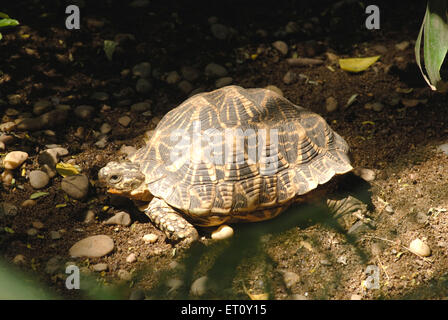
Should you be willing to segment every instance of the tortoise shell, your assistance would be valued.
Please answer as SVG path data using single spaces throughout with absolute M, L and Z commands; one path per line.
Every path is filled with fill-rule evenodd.
M 150 193 L 186 214 L 204 225 L 215 225 L 228 221 L 250 221 L 263 220 L 276 215 L 296 198 L 327 182 L 336 174 L 344 174 L 352 169 L 348 155 L 349 147 L 342 137 L 332 130 L 321 116 L 294 104 L 272 91 L 265 89 L 247 89 L 237 86 L 228 86 L 211 92 L 196 94 L 166 114 L 159 123 L 150 141 L 130 158 L 131 162 L 137 163 L 144 174 Z

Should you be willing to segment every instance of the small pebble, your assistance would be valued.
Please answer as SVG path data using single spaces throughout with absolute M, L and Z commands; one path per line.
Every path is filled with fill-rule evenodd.
M 122 280 L 126 281 L 130 281 L 132 278 L 132 277 L 130 272 L 126 270 L 120 269 L 117 273 L 118 277 Z
M 138 102 L 140 103 L 136 103 L 132 105 L 131 104 L 130 110 L 131 112 L 140 113 L 150 110 L 151 104 L 147 102 Z
M 36 200 L 28 199 L 24 201 L 23 201 L 21 205 L 23 207 L 31 207 L 36 205 L 37 203 L 37 201 Z
M 128 263 L 132 263 L 136 261 L 137 259 L 136 255 L 133 253 L 131 253 L 131 254 L 127 256 L 126 261 Z
M 26 261 L 25 256 L 21 255 L 23 254 L 19 254 L 14 257 L 12 262 L 15 264 L 19 265 L 20 264 L 25 264 Z
M 85 214 L 83 222 L 87 224 L 90 223 L 94 222 L 95 220 L 95 211 L 91 210 L 87 210 Z
M 36 115 L 40 115 L 43 113 L 47 112 L 52 107 L 52 103 L 48 100 L 40 100 L 36 102 L 33 107 L 33 113 Z
M 93 106 L 85 105 L 80 105 L 75 108 L 74 112 L 77 117 L 84 120 L 89 119 L 91 118 L 93 114 L 95 109 Z
M 293 83 L 297 81 L 298 78 L 296 74 L 292 71 L 289 71 L 284 75 L 283 79 L 282 79 L 284 83 L 288 85 Z
M 104 256 L 110 253 L 114 248 L 114 243 L 112 239 L 108 236 L 104 235 L 98 235 L 94 236 L 90 236 L 77 242 L 70 248 L 69 253 L 71 257 L 82 257 L 95 258 Z
M 4 159 L 3 162 L 5 169 L 12 170 L 16 169 L 26 161 L 29 155 L 25 152 L 19 151 L 13 151 L 9 153 L 8 153 Z
M 136 76 L 143 78 L 147 78 L 150 77 L 151 73 L 151 64 L 148 62 L 143 62 L 134 66 L 132 70 L 133 75 Z
M 108 134 L 112 129 L 111 125 L 107 123 L 103 123 L 101 127 L 100 128 L 100 132 L 103 134 Z
M 122 126 L 127 127 L 130 123 L 132 119 L 128 116 L 123 116 L 118 119 L 118 121 Z
M 77 175 L 64 177 L 61 183 L 61 187 L 63 191 L 64 191 L 71 197 L 78 200 L 81 200 L 87 196 L 89 188 L 89 181 L 86 175 L 79 174 Z
M 326 111 L 328 112 L 332 112 L 336 111 L 338 107 L 338 103 L 336 99 L 333 97 L 328 97 L 326 100 Z
M 26 233 L 28 234 L 26 235 L 33 236 L 34 236 L 38 234 L 38 230 L 34 228 L 29 228 L 31 229 L 28 229 Z
M 131 218 L 129 214 L 123 211 L 122 211 L 120 212 L 119 212 L 112 217 L 110 218 L 106 221 L 103 223 L 110 225 L 116 225 L 129 226 L 131 223 Z
M 228 37 L 229 33 L 229 29 L 225 26 L 221 24 L 217 23 L 213 24 L 212 24 L 210 28 L 212 33 L 215 38 L 220 40 L 224 40 Z
M 215 240 L 223 240 L 232 237 L 234 233 L 233 228 L 227 225 L 221 225 L 221 226 L 211 234 L 211 238 Z
M 166 283 L 167 287 L 169 288 L 168 293 L 170 293 L 176 291 L 180 288 L 181 288 L 184 283 L 182 280 L 173 278 L 175 279 L 169 279 Z
M 448 155 L 448 143 L 440 145 L 437 148 L 438 151 L 442 152 L 446 155 Z
M 105 92 L 94 92 L 91 96 L 90 98 L 94 100 L 100 101 L 103 102 L 108 100 L 109 98 L 109 94 Z
M 29 173 L 29 178 L 31 186 L 35 189 L 39 189 L 43 188 L 48 185 L 50 177 L 44 172 L 39 170 L 34 170 Z
M 352 294 L 350 300 L 362 300 L 362 296 L 357 294 L 353 294 L 353 296 Z
M 151 243 L 151 244 L 156 242 L 158 238 L 158 236 L 154 234 L 150 233 L 152 234 L 147 234 L 142 237 L 143 241 L 147 243 Z
M 274 41 L 276 42 L 272 43 L 272 46 L 276 49 L 283 55 L 287 55 L 288 51 L 288 46 L 285 42 L 281 41 Z
M 394 212 L 394 210 L 392 206 L 388 205 L 385 207 L 385 211 L 390 214 L 393 214 Z
M 50 237 L 52 240 L 56 240 L 61 239 L 61 235 L 59 231 L 50 231 Z
M 422 257 L 426 257 L 430 255 L 431 253 L 431 251 L 428 245 L 421 240 L 417 238 L 411 242 L 409 246 L 409 250 L 415 254 L 416 254 Z
M 309 300 L 307 296 L 306 295 L 298 294 L 292 294 L 289 298 L 289 300 Z
M 358 176 L 364 180 L 368 182 L 374 181 L 376 176 L 374 171 L 370 169 L 364 168 L 357 168 L 354 170 L 354 174 Z
M 208 278 L 207 276 L 202 276 L 194 281 L 190 289 L 190 293 L 193 295 L 197 296 L 201 296 L 205 294 L 207 290 L 207 286 Z
M 8 122 L 7 122 L 0 124 L 0 131 L 6 132 L 13 131 L 16 127 L 17 126 L 15 122 L 10 121 Z
M 231 77 L 221 77 L 215 81 L 215 86 L 216 88 L 220 88 L 231 84 L 233 82 L 233 78 Z
M 96 272 L 100 272 L 109 270 L 108 269 L 108 264 L 104 263 L 99 263 L 94 265 L 93 264 L 92 269 Z
M 33 227 L 37 229 L 42 229 L 44 228 L 44 224 L 42 222 L 38 221 L 33 221 L 32 224 Z
M 178 83 L 178 87 L 184 94 L 188 94 L 193 90 L 193 86 L 190 82 L 186 80 L 183 80 Z
M 3 184 L 7 185 L 11 185 L 12 181 L 13 181 L 14 177 L 12 170 L 5 169 L 1 174 L 1 177 Z
M 187 80 L 192 82 L 198 79 L 199 77 L 199 71 L 196 69 L 192 67 L 188 66 L 185 66 L 181 68 L 181 73 L 183 78 Z
M 137 81 L 136 86 L 136 91 L 139 93 L 145 94 L 150 92 L 152 89 L 152 83 L 146 79 L 145 78 L 141 78 Z
M 405 41 L 401 42 L 395 45 L 395 46 L 398 50 L 402 51 L 406 49 L 407 49 L 410 44 L 409 41 Z
M 285 284 L 288 289 L 292 288 L 294 285 L 300 281 L 300 276 L 297 274 L 293 272 L 287 271 L 282 271 L 283 275 L 283 280 Z
M 205 75 L 209 77 L 214 77 L 216 78 L 223 77 L 227 76 L 227 69 L 222 66 L 215 63 L 209 63 L 205 68 Z

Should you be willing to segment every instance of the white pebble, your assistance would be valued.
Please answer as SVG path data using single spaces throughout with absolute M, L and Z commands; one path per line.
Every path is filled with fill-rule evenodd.
M 221 225 L 220 227 L 211 234 L 211 238 L 215 240 L 223 240 L 232 237 L 234 233 L 233 228 L 227 225 Z
M 137 259 L 135 254 L 133 253 L 131 253 L 128 257 L 127 255 L 126 262 L 131 263 L 135 262 Z
M 25 152 L 19 151 L 14 151 L 9 153 L 8 153 L 4 159 L 4 165 L 5 169 L 12 170 L 16 169 L 18 167 L 24 162 L 25 162 L 29 155 Z
M 158 237 L 157 235 L 150 233 L 152 234 L 147 234 L 142 237 L 144 238 L 142 238 L 144 242 L 149 243 L 155 243 L 157 241 Z
M 410 243 L 409 248 L 410 251 L 420 256 L 425 257 L 429 256 L 431 253 L 431 251 L 428 245 L 421 240 L 417 238 Z
M 207 290 L 207 284 L 208 278 L 206 275 L 195 280 L 192 285 L 190 291 L 191 294 L 196 296 L 200 296 L 204 295 Z

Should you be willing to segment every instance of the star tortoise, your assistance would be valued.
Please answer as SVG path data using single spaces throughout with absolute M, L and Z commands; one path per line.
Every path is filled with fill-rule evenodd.
M 353 169 L 348 156 L 349 148 L 345 140 L 333 130 L 321 116 L 291 102 L 272 91 L 265 89 L 247 89 L 237 86 L 228 86 L 213 91 L 194 95 L 166 114 L 158 124 L 150 141 L 124 162 L 110 162 L 98 172 L 99 181 L 108 187 L 108 192 L 148 203 L 144 211 L 153 223 L 166 234 L 169 239 L 187 244 L 198 239 L 198 233 L 194 226 L 216 226 L 226 223 L 261 221 L 275 217 L 294 203 L 307 199 L 319 185 L 325 184 L 336 175 L 345 174 Z M 354 205 L 344 199 L 327 201 L 334 213 L 339 213 Z

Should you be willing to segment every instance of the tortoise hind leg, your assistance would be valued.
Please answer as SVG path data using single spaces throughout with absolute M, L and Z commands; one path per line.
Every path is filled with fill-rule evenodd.
M 163 231 L 170 240 L 177 241 L 181 241 L 185 245 L 198 240 L 198 233 L 192 224 L 191 224 L 176 211 L 163 200 L 154 197 L 145 211 L 145 213 L 158 228 Z
M 348 214 L 350 214 L 352 218 L 359 219 L 365 224 L 371 227 L 374 227 L 374 224 L 372 220 L 365 215 L 368 213 L 367 205 L 360 200 L 350 195 L 339 200 L 331 199 L 326 199 L 327 206 L 334 219 L 338 219 L 342 218 L 344 221 Z

